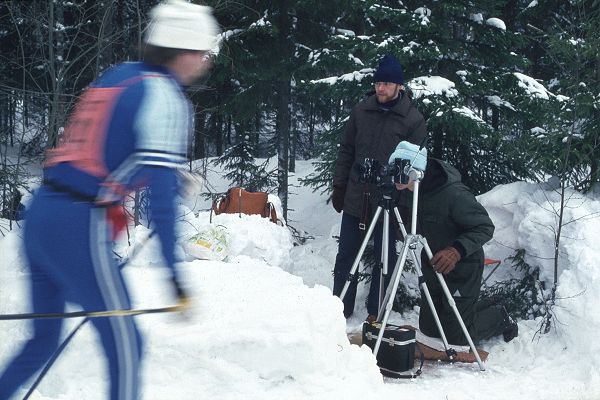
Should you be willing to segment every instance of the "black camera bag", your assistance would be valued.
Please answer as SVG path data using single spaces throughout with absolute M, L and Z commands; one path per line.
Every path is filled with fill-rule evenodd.
M 409 329 L 395 325 L 387 324 L 385 328 L 384 334 L 376 357 L 378 365 L 383 375 L 396 378 L 412 378 L 421 374 L 421 368 L 414 374 L 403 375 L 399 373 L 413 369 L 414 365 L 416 342 L 416 334 L 414 330 Z M 374 349 L 381 326 L 380 322 L 371 323 L 365 322 L 363 326 L 362 339 L 364 344 Z

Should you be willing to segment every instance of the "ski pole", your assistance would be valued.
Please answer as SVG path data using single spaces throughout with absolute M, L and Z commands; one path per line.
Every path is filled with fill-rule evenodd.
M 52 355 L 23 399 L 28 400 L 31 395 L 39 385 L 42 380 L 64 349 L 72 339 L 76 333 L 90 318 L 118 316 L 130 316 L 143 314 L 158 313 L 182 311 L 186 309 L 186 305 L 182 304 L 180 305 L 167 307 L 147 309 L 137 309 L 115 310 L 91 312 L 52 313 L 9 314 L 0 316 L 0 320 L 34 319 L 35 318 L 72 318 L 84 316 L 87 317 L 78 325 L 74 329 L 64 340 Z
M 137 256 L 149 241 L 155 234 L 157 232 L 154 230 L 152 231 L 151 231 L 149 235 L 148 235 L 137 244 L 134 248 L 131 255 L 122 260 L 116 269 L 120 270 L 124 267 L 132 260 Z M 120 255 L 113 250 L 113 252 L 118 258 L 122 259 Z
M 144 314 L 163 313 L 184 311 L 186 307 L 184 304 L 164 307 L 143 309 L 120 309 L 100 311 L 80 311 L 61 313 L 34 313 L 8 314 L 0 315 L 0 320 L 17 320 L 40 319 L 64 319 L 82 317 L 92 318 L 107 317 L 113 317 L 134 316 Z
M 82 320 L 64 340 L 51 356 L 23 399 L 24 400 L 28 400 L 52 366 L 58 357 L 69 343 L 77 332 L 90 318 L 97 317 L 119 316 L 130 315 L 136 315 L 163 312 L 172 312 L 184 309 L 184 306 L 174 306 L 172 307 L 168 307 L 140 310 L 117 310 L 102 312 L 95 312 L 87 313 L 86 317 Z M 78 312 L 73 313 L 60 313 L 40 314 L 45 315 L 41 318 L 71 318 L 81 316 L 85 313 Z M 29 314 L 29 316 L 33 316 L 37 314 Z M 40 318 L 39 313 L 36 318 Z M 9 318 L 13 320 L 17 318 Z M 64 316 L 59 317 L 61 314 Z
M 130 309 L 116 310 L 94 311 L 81 311 L 65 313 L 34 313 L 8 314 L 0 315 L 0 320 L 15 320 L 38 319 L 51 319 L 84 317 L 91 318 L 103 317 L 122 316 L 132 316 L 142 314 L 182 311 L 181 306 L 164 307 L 149 309 Z M 120 270 L 138 255 L 155 233 L 153 230 L 139 245 L 135 247 L 130 257 L 121 262 L 116 269 Z
M 56 360 L 63 350 L 71 340 L 74 336 L 77 331 L 90 319 L 85 317 L 76 327 L 65 339 L 52 355 L 47 362 L 23 399 L 24 400 L 28 400 L 40 383 L 46 374 L 52 366 Z
M 91 318 L 87 316 L 65 339 L 51 356 L 28 391 L 23 400 L 28 400 L 31 395 L 39 385 L 60 354 L 72 339 L 78 330 Z M 116 269 L 120 270 L 132 259 L 136 256 L 154 234 L 157 231 L 152 231 L 134 250 L 131 256 L 122 261 Z

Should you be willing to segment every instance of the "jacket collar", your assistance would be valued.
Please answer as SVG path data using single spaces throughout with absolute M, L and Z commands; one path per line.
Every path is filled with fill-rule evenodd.
M 408 115 L 410 106 L 410 101 L 408 96 L 404 90 L 401 94 L 402 96 L 395 106 L 388 110 L 404 117 Z M 374 94 L 366 98 L 364 105 L 364 110 L 370 111 L 385 112 L 378 103 Z
M 167 76 L 174 80 L 178 84 L 181 89 L 185 91 L 189 87 L 184 85 L 173 72 L 164 66 L 149 64 L 145 62 L 142 62 L 143 67 L 144 71 L 149 72 L 154 72 L 162 74 Z

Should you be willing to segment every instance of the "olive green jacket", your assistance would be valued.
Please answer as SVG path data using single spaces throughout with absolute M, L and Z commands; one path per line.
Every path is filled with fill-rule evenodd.
M 435 184 L 426 187 L 425 181 L 428 177 L 424 178 L 419 195 L 419 203 L 417 213 L 417 233 L 423 235 L 427 240 L 433 254 L 448 246 L 454 246 L 463 254 L 454 271 L 446 276 L 447 283 L 454 282 L 460 286 L 470 280 L 472 276 L 481 276 L 480 272 L 484 261 L 484 254 L 482 246 L 492 238 L 495 228 L 485 209 L 476 199 L 469 189 L 462 183 L 460 174 L 455 168 L 440 160 L 428 159 L 426 174 L 436 174 Z M 410 223 L 413 197 L 411 192 L 404 190 L 399 200 L 399 207 L 408 232 L 410 229 Z M 473 294 L 478 293 L 480 282 L 474 281 L 466 291 Z M 423 265 L 423 272 L 426 278 L 431 267 Z
M 334 172 L 333 186 L 345 189 L 345 194 L 343 212 L 360 218 L 364 192 L 370 192 L 372 206 L 376 206 L 378 199 L 376 185 L 359 183 L 359 173 L 354 164 L 364 162 L 365 158 L 377 159 L 384 165 L 388 165 L 388 159 L 400 141 L 408 141 L 412 143 L 422 145 L 426 136 L 426 125 L 423 116 L 414 106 L 406 93 L 402 93 L 402 97 L 395 106 L 388 110 L 384 110 L 378 104 L 374 95 L 369 96 L 355 106 L 352 111 L 343 136 L 339 145 L 338 154 Z

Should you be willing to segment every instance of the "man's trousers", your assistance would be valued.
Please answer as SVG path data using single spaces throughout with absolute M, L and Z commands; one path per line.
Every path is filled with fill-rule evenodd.
M 340 231 L 339 246 L 334 269 L 334 280 L 333 295 L 340 296 L 343 288 L 347 280 L 349 272 L 356 257 L 366 232 L 359 228 L 360 219 L 344 212 L 342 218 Z M 367 310 L 370 315 L 378 315 L 379 305 L 379 292 L 380 272 L 380 268 L 374 268 L 372 273 L 370 290 L 367 301 Z M 397 256 L 395 244 L 396 240 L 395 225 L 390 218 L 388 257 L 388 274 L 386 280 L 386 288 L 397 260 Z M 357 281 L 355 278 L 351 283 L 344 299 L 344 314 L 347 319 L 353 313 L 354 309 L 357 286 Z M 375 257 L 378 262 L 381 260 L 381 248 L 383 232 L 383 214 L 380 214 L 379 220 L 376 225 L 373 232 L 374 250 Z

